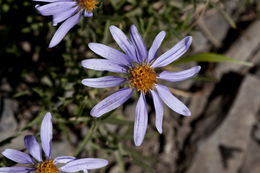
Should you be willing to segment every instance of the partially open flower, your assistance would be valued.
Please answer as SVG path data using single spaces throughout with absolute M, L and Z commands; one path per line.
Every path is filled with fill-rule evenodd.
M 142 38 L 134 25 L 132 25 L 130 31 L 130 41 L 124 33 L 118 28 L 114 26 L 110 26 L 110 31 L 114 39 L 120 47 L 125 53 L 123 53 L 105 45 L 98 43 L 89 43 L 89 48 L 97 54 L 105 58 L 106 59 L 90 59 L 82 61 L 82 66 L 89 69 L 114 72 L 124 74 L 131 77 L 121 78 L 123 77 L 110 76 L 98 78 L 90 78 L 82 80 L 82 84 L 91 87 L 101 88 L 112 87 L 128 82 L 128 87 L 121 89 L 100 102 L 92 109 L 90 114 L 94 117 L 99 117 L 108 112 L 118 107 L 128 100 L 135 90 L 141 93 L 136 108 L 136 115 L 134 129 L 134 141 L 137 146 L 141 145 L 145 135 L 147 127 L 148 117 L 145 95 L 150 92 L 153 98 L 156 116 L 156 127 L 159 132 L 162 133 L 162 125 L 164 108 L 163 107 L 162 101 L 174 111 L 185 116 L 190 116 L 191 114 L 189 110 L 182 102 L 172 95 L 169 89 L 165 86 L 159 84 L 158 79 L 174 82 L 185 80 L 194 76 L 200 71 L 201 66 L 196 66 L 184 71 L 176 72 L 172 72 L 164 71 L 158 74 L 155 72 L 155 68 L 166 66 L 182 56 L 189 48 L 192 42 L 192 37 L 186 37 L 169 50 L 157 58 L 157 52 L 166 34 L 164 31 L 160 32 L 153 41 L 153 43 L 148 52 Z
M 70 29 L 77 24 L 78 24 L 81 18 L 83 12 L 85 17 L 90 17 L 94 16 L 92 11 L 97 7 L 98 1 L 96 0 L 33 0 L 35 1 L 42 2 L 46 2 L 49 4 L 43 5 L 36 5 L 36 9 L 44 16 L 52 16 L 53 18 L 53 24 L 55 27 L 58 23 L 63 22 L 54 35 L 51 40 L 50 45 L 49 43 L 49 48 L 51 48 L 55 46 L 60 43 L 60 42 L 65 36 Z
M 73 172 L 84 171 L 85 173 L 89 170 L 101 168 L 107 165 L 108 161 L 103 159 L 89 158 L 77 159 L 71 156 L 63 156 L 57 157 L 53 159 L 51 157 L 51 149 L 52 133 L 52 129 L 51 114 L 47 113 L 44 118 L 41 125 L 41 130 L 40 134 L 41 138 L 41 146 L 39 144 L 36 140 L 34 136 L 30 135 L 25 136 L 24 141 L 26 147 L 30 155 L 20 151 L 13 149 L 5 149 L 2 153 L 5 157 L 13 161 L 26 166 L 2 167 L 0 169 L 0 173 L 16 173 L 14 172 L 25 173 L 33 172 L 40 173 L 50 173 L 67 172 L 71 173 Z M 43 159 L 42 154 L 41 147 L 45 153 L 45 159 Z M 58 166 L 63 165 L 60 167 Z

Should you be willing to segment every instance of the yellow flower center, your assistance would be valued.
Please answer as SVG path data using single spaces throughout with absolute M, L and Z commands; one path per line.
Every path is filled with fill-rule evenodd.
M 36 173 L 58 173 L 58 170 L 56 166 L 54 165 L 53 160 L 47 160 L 45 161 L 44 161 L 40 163 L 37 165 L 37 169 Z
M 97 7 L 96 5 L 98 4 L 97 0 L 78 0 L 78 3 L 81 8 L 83 8 L 89 12 L 93 10 Z
M 142 64 L 142 65 L 132 69 L 130 69 L 131 77 L 130 81 L 131 87 L 137 89 L 137 91 L 142 91 L 145 93 L 149 90 L 154 88 L 154 86 L 156 83 L 157 82 L 156 75 L 155 71 L 149 66 L 144 64 Z

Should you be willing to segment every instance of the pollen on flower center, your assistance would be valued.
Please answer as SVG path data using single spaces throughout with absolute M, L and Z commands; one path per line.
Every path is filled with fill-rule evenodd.
M 142 91 L 146 93 L 148 90 L 153 89 L 156 82 L 157 82 L 156 78 L 156 74 L 155 71 L 149 66 L 144 64 L 142 65 L 132 69 L 130 69 L 131 79 L 130 78 L 131 87 L 137 89 L 138 91 Z
M 58 173 L 58 170 L 56 166 L 54 165 L 53 160 L 47 160 L 45 161 L 44 161 L 40 163 L 37 165 L 37 169 L 36 173 Z
M 97 0 L 78 0 L 78 3 L 80 7 L 88 11 L 89 12 L 93 10 L 97 7 L 96 5 L 98 4 Z

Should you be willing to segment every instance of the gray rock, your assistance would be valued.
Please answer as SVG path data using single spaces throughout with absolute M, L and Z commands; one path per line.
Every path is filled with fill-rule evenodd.
M 246 61 L 250 60 L 254 55 L 254 53 L 258 50 L 259 50 L 260 43 L 260 39 L 259 35 L 260 31 L 260 20 L 257 20 L 253 23 L 252 23 L 242 36 L 236 41 L 235 42 L 226 53 L 226 56 L 239 60 Z M 237 64 L 225 63 L 221 63 L 215 71 L 215 75 L 219 78 L 223 74 L 230 71 L 239 72 L 240 72 L 243 67 L 243 66 Z
M 260 149 L 260 145 L 255 142 L 256 141 L 250 140 L 246 154 L 244 163 L 241 169 L 240 173 L 259 173 L 260 167 Z
M 17 122 L 16 121 L 14 113 L 16 112 L 18 107 L 18 103 L 16 101 L 8 99 L 5 99 L 3 102 L 3 112 L 1 113 L 0 122 L 0 141 L 1 141 L 15 134 L 16 130 L 18 126 Z
M 207 38 L 203 35 L 203 33 L 199 31 L 195 32 L 192 35 L 193 41 L 192 45 L 193 51 L 193 53 L 198 53 L 200 52 L 209 51 L 210 47 L 210 43 L 209 45 Z
M 220 13 L 216 11 L 216 12 L 210 15 L 206 16 L 203 18 L 203 22 L 206 26 L 212 37 L 212 40 L 214 37 L 214 39 L 217 44 L 214 45 L 219 47 L 222 41 L 226 35 L 229 28 L 230 27 L 228 22 L 227 21 Z
M 250 138 L 250 133 L 252 129 L 252 126 L 255 120 L 255 116 L 259 110 L 260 100 L 260 94 L 259 90 L 260 86 L 260 80 L 249 75 L 244 80 L 241 87 L 240 87 L 238 96 L 236 97 L 235 101 L 226 118 L 222 123 L 210 137 L 203 140 L 199 142 L 198 150 L 193 162 L 187 173 L 201 172 L 214 173 L 237 173 L 242 163 L 245 156 L 246 151 L 248 148 L 248 142 Z

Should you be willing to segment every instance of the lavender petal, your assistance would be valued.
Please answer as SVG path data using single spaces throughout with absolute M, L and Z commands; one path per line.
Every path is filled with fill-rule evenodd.
M 40 6 L 41 5 L 37 5 L 36 8 L 40 13 L 41 15 L 45 16 L 54 15 L 65 11 L 71 8 L 76 5 L 76 2 L 72 1 L 68 1 L 66 2 L 55 2 Z
M 49 45 L 49 48 L 51 48 L 57 45 L 64 37 L 70 29 L 74 26 L 79 23 L 81 16 L 81 11 L 79 12 L 73 16 L 67 19 L 58 29 L 52 38 Z
M 37 161 L 41 162 L 42 160 L 42 153 L 41 148 L 39 144 L 36 140 L 35 137 L 31 135 L 27 135 L 26 137 L 25 135 L 24 142 L 26 147 L 29 152 Z
M 143 39 L 142 38 L 135 25 L 132 25 L 130 29 L 130 37 L 133 44 L 134 44 L 137 55 L 139 62 L 146 62 L 147 58 L 147 50 Z
M 123 88 L 118 91 L 107 97 L 96 105 L 92 110 L 91 109 L 90 115 L 94 117 L 99 117 L 104 114 L 118 107 L 124 103 L 130 98 L 133 93 L 133 90 L 128 88 Z
M 117 43 L 120 48 L 124 51 L 129 58 L 131 58 L 131 61 L 138 63 L 139 62 L 136 56 L 135 48 L 134 47 L 130 41 L 124 33 L 118 28 L 112 25 L 111 27 L 110 25 L 110 31 L 112 35 L 112 36 Z
M 46 158 L 48 158 L 49 159 L 51 155 L 51 145 L 53 134 L 53 128 L 51 119 L 52 119 L 51 113 L 47 112 L 45 116 L 42 121 L 40 132 L 42 148 L 45 154 Z
M 186 116 L 190 116 L 191 114 L 190 110 L 179 100 L 174 96 L 172 94 L 168 88 L 162 85 L 158 85 L 157 83 L 156 88 L 160 97 L 166 105 L 174 111 L 182 115 Z
M 63 2 L 70 1 L 74 1 L 72 0 L 34 0 L 32 1 L 41 2 L 58 2 L 59 1 Z
M 134 126 L 134 141 L 136 146 L 140 146 L 143 141 L 146 132 L 148 121 L 148 115 L 146 102 L 144 94 L 141 91 L 141 94 L 137 103 L 136 110 L 136 114 Z
M 13 149 L 5 149 L 2 153 L 5 157 L 15 162 L 22 164 L 30 164 L 30 165 L 34 163 L 34 162 L 31 157 L 27 154 L 23 152 Z
M 67 164 L 59 168 L 59 170 L 66 172 L 75 172 L 83 170 L 89 170 L 96 169 L 104 167 L 108 164 L 108 161 L 103 159 L 89 158 L 85 158 L 83 159 L 79 159 L 68 162 Z
M 151 63 L 156 57 L 158 50 L 161 45 L 161 44 L 164 39 L 166 35 L 166 32 L 165 31 L 161 31 L 155 38 L 152 44 L 152 45 L 149 50 L 148 55 L 148 62 Z
M 162 67 L 167 65 L 171 63 L 183 55 L 189 48 L 192 42 L 192 38 L 193 37 L 189 36 L 187 37 L 186 37 L 169 50 L 156 59 L 152 65 L 150 66 L 153 67 Z
M 156 92 L 157 91 L 151 90 L 152 95 L 153 99 L 153 101 L 155 109 L 156 119 L 155 121 L 156 127 L 159 133 L 162 133 L 162 126 L 163 120 L 164 108 L 160 98 Z
M 1 167 L 0 169 L 0 173 L 28 173 L 34 170 L 35 170 L 35 168 L 25 167 L 19 166 L 16 166 L 12 167 Z
M 108 60 L 100 59 L 86 59 L 88 60 L 83 60 L 81 64 L 82 64 L 82 66 L 88 69 L 90 69 L 100 71 L 108 71 L 118 73 L 127 73 L 127 69 L 123 67 Z
M 82 80 L 82 82 L 81 83 L 86 86 L 90 87 L 101 88 L 113 87 L 121 84 L 125 82 L 127 80 L 124 78 L 113 76 L 105 76 L 107 77 L 93 78 L 89 78 Z
M 130 60 L 129 60 L 128 56 L 119 51 L 115 49 L 110 47 L 103 44 L 97 43 L 89 43 L 88 45 L 91 50 L 97 54 L 117 64 L 122 65 L 129 66 L 130 64 Z
M 77 7 L 73 7 L 75 8 L 71 8 L 63 12 L 59 13 L 53 15 L 53 25 L 55 26 L 59 23 L 67 19 L 75 14 L 79 8 Z
M 84 12 L 84 17 L 92 17 L 93 15 L 92 11 L 90 14 L 86 9 Z
M 173 82 L 182 81 L 190 78 L 194 76 L 200 71 L 201 67 L 200 66 L 197 66 L 193 67 L 189 69 L 177 72 L 172 72 L 164 71 L 159 74 L 159 77 L 156 78 L 161 79 Z
M 54 163 L 67 163 L 71 161 L 77 159 L 75 157 L 71 156 L 58 156 L 60 157 L 56 157 L 54 160 Z

